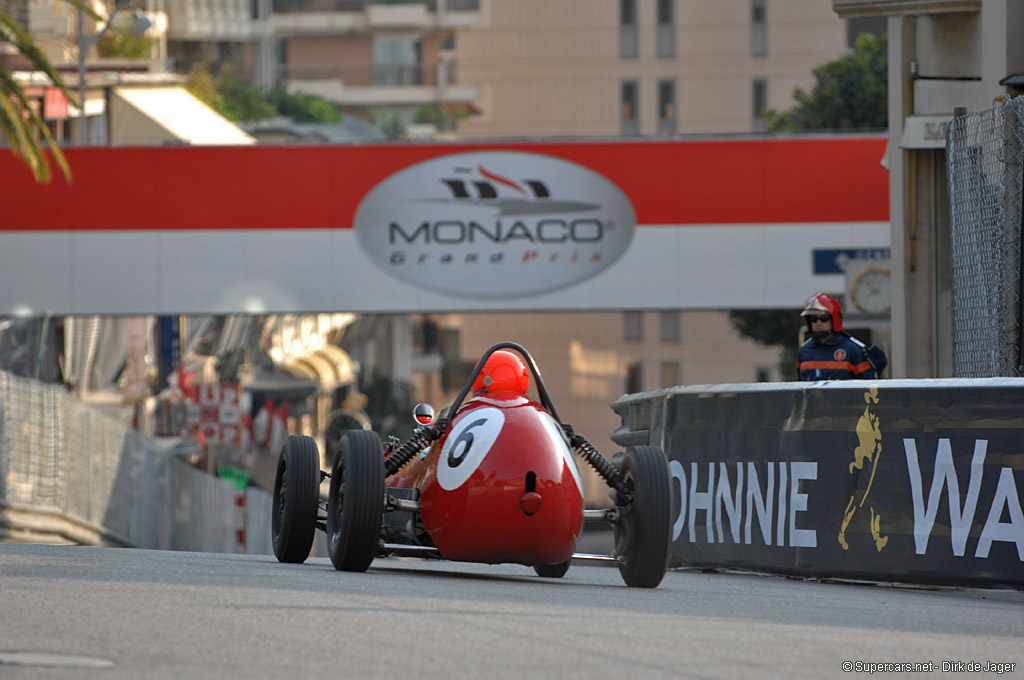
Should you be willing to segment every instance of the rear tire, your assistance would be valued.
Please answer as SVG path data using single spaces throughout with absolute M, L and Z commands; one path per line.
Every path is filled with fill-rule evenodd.
M 302 563 L 309 556 L 315 533 L 319 499 L 320 472 L 319 465 L 319 454 L 315 440 L 310 436 L 290 435 L 281 451 L 276 472 L 273 499 L 272 534 L 274 552 L 280 562 L 289 563 Z
M 633 495 L 632 501 L 628 503 L 617 494 L 616 505 L 620 506 L 620 521 L 614 526 L 615 554 L 625 560 L 618 565 L 626 585 L 633 587 L 655 588 L 659 585 L 666 571 L 670 552 L 670 517 L 671 507 L 670 476 L 667 458 L 659 447 L 638 446 L 628 448 L 621 469 L 622 474 Z
M 571 559 L 561 563 L 533 565 L 533 568 L 538 576 L 548 578 L 561 578 L 566 574 L 570 566 Z
M 383 515 L 385 466 L 383 449 L 378 435 L 371 431 L 351 430 L 342 438 L 332 472 L 328 503 L 327 534 L 329 555 L 336 570 L 361 572 L 367 570 L 378 551 Z

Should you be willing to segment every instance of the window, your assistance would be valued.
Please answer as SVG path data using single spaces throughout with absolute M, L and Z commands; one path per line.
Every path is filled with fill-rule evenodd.
M 620 22 L 622 26 L 635 26 L 636 22 L 636 7 L 635 0 L 620 0 Z
M 635 136 L 639 134 L 638 104 L 638 85 L 636 80 L 629 80 L 621 82 L 621 134 L 624 136 Z
M 421 45 L 417 36 L 396 34 L 378 34 L 373 37 L 373 72 L 375 85 L 398 86 L 421 84 L 422 76 L 420 67 L 421 59 Z
M 656 57 L 661 58 L 670 58 L 675 57 L 675 41 L 674 0 L 657 0 Z
M 752 82 L 752 127 L 754 132 L 762 132 L 767 130 L 767 119 L 765 115 L 765 110 L 767 107 L 767 83 L 765 79 L 761 78 L 755 78 Z
M 627 365 L 625 393 L 637 393 L 643 391 L 643 382 L 642 377 L 643 369 L 643 365 L 641 361 L 633 361 Z
M 767 56 L 766 0 L 751 0 L 751 33 L 750 37 L 751 43 L 751 56 Z
M 638 40 L 637 23 L 636 4 L 635 0 L 620 0 L 620 58 L 636 58 L 638 55 Z
M 678 342 L 680 339 L 680 312 L 676 310 L 670 311 L 662 311 L 659 315 L 660 336 L 661 342 Z
M 657 0 L 657 21 L 659 25 L 666 24 L 674 24 L 674 0 Z
M 288 44 L 288 40 L 279 38 L 274 40 L 274 55 L 276 66 L 281 67 L 288 64 L 289 57 Z
M 677 130 L 676 120 L 675 91 L 675 80 L 661 80 L 658 84 L 658 133 L 662 135 L 674 135 Z
M 643 312 L 635 311 L 627 311 L 623 313 L 623 334 L 624 340 L 631 341 L 642 341 L 644 336 L 643 329 Z
M 681 384 L 681 376 L 680 363 L 677 361 L 663 361 L 660 367 L 660 378 L 661 382 L 660 387 L 665 388 L 673 387 Z

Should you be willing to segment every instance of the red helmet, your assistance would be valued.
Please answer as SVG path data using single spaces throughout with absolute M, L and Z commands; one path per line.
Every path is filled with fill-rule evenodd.
M 490 355 L 474 382 L 472 388 L 475 394 L 500 392 L 505 391 L 514 392 L 518 394 L 526 394 L 529 389 L 529 378 L 525 364 L 519 356 L 511 352 L 503 350 L 497 350 Z
M 804 319 L 808 329 L 811 329 L 810 317 L 820 315 L 827 314 L 832 317 L 832 324 L 833 330 L 837 332 L 843 330 L 843 312 L 840 303 L 833 297 L 824 293 L 818 293 L 809 299 L 801 315 Z

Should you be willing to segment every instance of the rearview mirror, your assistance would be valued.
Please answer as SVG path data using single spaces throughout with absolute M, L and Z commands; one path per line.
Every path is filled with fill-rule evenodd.
M 418 403 L 413 410 L 414 420 L 420 425 L 429 425 L 434 421 L 435 413 L 434 408 L 428 403 Z

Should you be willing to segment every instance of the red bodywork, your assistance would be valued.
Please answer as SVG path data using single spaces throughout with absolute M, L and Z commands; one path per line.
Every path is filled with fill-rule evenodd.
M 565 436 L 556 421 L 539 403 L 508 391 L 489 396 L 477 396 L 460 407 L 445 435 L 431 446 L 424 458 L 414 460 L 386 481 L 387 486 L 419 488 L 422 524 L 442 556 L 450 560 L 490 563 L 514 562 L 529 565 L 562 563 L 571 558 L 581 533 L 583 521 L 583 491 L 578 470 Z

